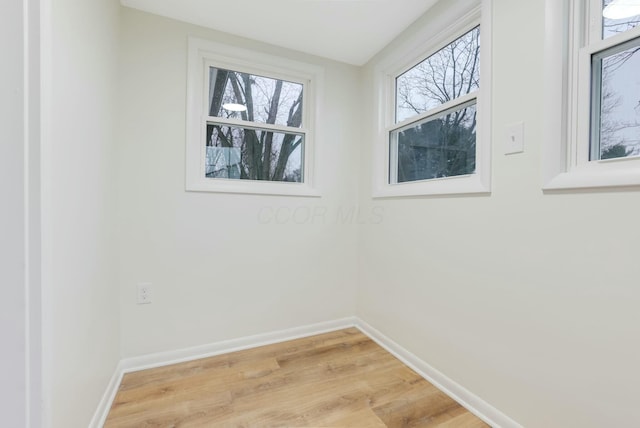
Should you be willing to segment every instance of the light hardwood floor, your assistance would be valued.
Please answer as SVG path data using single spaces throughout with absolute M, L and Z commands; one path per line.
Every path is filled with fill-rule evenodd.
M 487 427 L 484 423 L 421 377 L 356 329 L 348 329 L 311 337 L 169 366 L 127 374 L 123 379 L 105 424 L 105 428 L 128 427 L 408 427 Z

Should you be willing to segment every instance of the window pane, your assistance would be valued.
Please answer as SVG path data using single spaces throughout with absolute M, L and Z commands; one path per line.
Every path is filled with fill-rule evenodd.
M 253 122 L 273 124 L 294 127 L 302 127 L 302 110 L 303 88 L 302 84 L 233 71 L 210 67 L 209 80 L 209 116 L 239 119 Z
M 297 182 L 303 182 L 304 135 L 300 134 L 284 133 L 248 128 L 236 127 L 214 124 L 207 124 L 207 131 L 205 173 L 207 178 L 218 178 Z
M 640 154 L 640 38 L 594 55 L 592 60 L 593 91 L 592 111 L 591 160 L 636 156 Z
M 429 179 L 471 174 L 475 173 L 476 151 L 476 107 L 475 103 L 444 112 L 440 115 L 402 129 L 391 132 L 391 146 L 392 154 L 390 158 L 396 160 L 396 168 L 392 166 L 391 171 L 397 170 L 397 180 L 390 179 L 392 183 L 398 183 Z
M 480 33 L 481 28 L 477 27 L 426 59 L 400 76 L 396 80 L 396 123 L 413 117 L 456 98 L 479 89 Z
M 624 17 L 617 19 L 611 19 L 603 16 L 603 39 L 604 39 L 629 30 L 639 25 L 640 23 L 640 13 L 638 13 L 634 16 L 628 17 Z M 620 8 L 631 7 L 635 7 L 636 11 L 640 6 L 640 4 L 632 6 L 621 4 L 617 7 L 615 4 L 611 6 Z M 615 0 L 603 0 L 603 9 L 611 4 Z M 625 10 L 619 9 L 621 13 Z

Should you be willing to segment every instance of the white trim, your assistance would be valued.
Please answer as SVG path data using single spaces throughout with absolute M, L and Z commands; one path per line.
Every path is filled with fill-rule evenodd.
M 101 428 L 104 424 L 107 418 L 118 389 L 121 383 L 124 373 L 122 366 L 122 362 L 119 362 L 100 401 L 96 410 L 88 427 L 91 428 Z
M 353 327 L 358 329 L 422 377 L 494 428 L 522 428 L 522 426 L 480 398 L 428 364 L 356 316 L 304 326 L 271 332 L 199 346 L 122 359 L 117 366 L 90 423 L 89 428 L 101 428 L 105 422 L 123 377 L 127 373 L 170 365 L 284 342 Z
M 32 351 L 35 355 L 35 348 L 32 347 L 31 320 L 35 308 L 32 305 L 32 288 L 31 271 L 34 267 L 31 258 L 31 190 L 31 174 L 37 174 L 31 163 L 31 144 L 33 144 L 31 133 L 30 107 L 32 100 L 30 80 L 31 71 L 30 66 L 30 59 L 32 53 L 31 36 L 32 30 L 29 13 L 30 1 L 23 1 L 22 20 L 23 44 L 22 48 L 23 64 L 23 82 L 23 105 L 22 120 L 23 132 L 22 136 L 23 150 L 23 238 L 24 246 L 23 250 L 24 270 L 23 282 L 24 286 L 23 295 L 25 304 L 24 309 L 24 357 L 25 362 L 24 381 L 24 420 L 26 428 L 31 426 L 31 408 L 33 404 L 31 400 L 32 389 L 31 387 L 33 358 Z
M 317 165 L 318 155 L 316 148 L 318 132 L 317 128 L 322 102 L 324 71 L 322 67 L 264 53 L 235 47 L 189 36 L 188 44 L 187 102 L 186 109 L 186 163 L 185 170 L 186 180 L 185 187 L 187 191 L 318 197 L 322 195 L 318 189 Z M 238 126 L 261 129 L 272 129 L 284 132 L 304 134 L 303 163 L 304 183 L 277 182 L 231 179 L 209 179 L 204 176 L 204 125 L 208 119 L 223 123 L 232 123 Z M 209 82 L 204 75 L 205 66 L 212 65 L 278 79 L 304 84 L 303 111 L 303 127 L 299 128 L 265 125 L 259 123 L 228 120 L 221 118 L 211 118 L 207 117 L 205 90 Z
M 101 428 L 105 422 L 116 395 L 118 389 L 124 375 L 128 373 L 206 358 L 214 356 L 288 341 L 357 326 L 357 318 L 353 317 L 346 318 L 250 336 L 218 342 L 210 344 L 150 354 L 122 359 L 117 366 L 90 423 L 89 428 Z
M 553 191 L 558 190 L 587 189 L 594 189 L 610 187 L 635 187 L 640 186 L 640 168 L 636 167 L 628 170 L 612 171 L 601 170 L 597 171 L 589 170 L 573 170 L 569 172 L 563 172 L 554 176 L 543 185 L 543 190 Z M 626 161 L 637 163 L 639 159 L 629 159 Z
M 25 366 L 24 380 L 25 384 L 24 398 L 25 426 L 31 427 L 31 389 L 32 365 L 31 322 L 32 312 L 31 271 L 33 267 L 30 255 L 31 251 L 31 230 L 30 193 L 31 179 L 30 174 L 33 174 L 31 166 L 31 122 L 29 113 L 31 101 L 30 82 L 31 31 L 29 11 L 30 1 L 24 1 L 22 11 L 23 48 L 22 46 L 23 64 L 23 110 L 22 114 L 23 136 L 23 213 L 24 217 L 23 234 L 24 246 L 23 250 L 24 264 L 24 300 L 25 304 L 24 319 L 24 344 Z
M 443 195 L 487 194 L 491 193 L 491 138 L 492 50 L 492 0 L 477 0 L 472 2 L 464 1 L 452 2 L 440 16 L 434 17 L 432 25 L 425 25 L 422 30 L 388 54 L 374 69 L 375 101 L 377 108 L 376 120 L 377 124 L 373 161 L 373 174 L 372 197 L 377 198 Z M 394 105 L 395 89 L 392 83 L 395 77 L 457 38 L 479 25 L 481 33 L 480 89 L 468 97 L 477 98 L 477 130 L 476 169 L 475 174 L 393 184 L 389 183 L 390 170 L 389 129 L 396 129 L 402 125 L 394 123 L 392 112 Z M 462 102 L 457 98 L 452 103 L 456 105 Z M 415 117 L 404 122 L 415 122 Z M 432 111 L 425 116 L 433 115 Z M 426 49 L 424 41 L 428 41 Z
M 544 50 L 545 54 L 544 71 L 545 88 L 544 93 L 544 113 L 543 144 L 542 149 L 543 157 L 542 174 L 543 188 L 549 186 L 558 174 L 565 172 L 568 159 L 567 148 L 562 136 L 567 135 L 568 109 L 568 79 L 564 78 L 569 75 L 569 50 L 570 38 L 567 20 L 569 19 L 569 2 L 565 0 L 547 0 L 545 6 L 545 29 Z
M 427 363 L 416 356 L 364 321 L 358 319 L 356 327 L 375 342 L 440 390 L 456 401 L 472 413 L 494 428 L 522 428 L 522 426 L 494 407 Z
M 286 133 L 300 135 L 305 135 L 309 133 L 309 129 L 302 127 L 297 128 L 280 125 L 276 125 L 264 123 L 246 121 L 239 119 L 234 119 L 210 116 L 208 116 L 203 121 L 207 123 L 214 123 L 220 125 L 224 125 L 232 127 L 236 127 L 260 130 L 274 131 L 281 133 Z
M 602 72 L 595 72 L 592 67 L 593 56 L 617 47 L 621 47 L 639 37 L 640 37 L 640 26 L 607 39 L 594 41 L 579 49 L 577 63 L 578 71 L 577 76 L 572 76 L 577 79 L 578 91 L 577 96 L 569 107 L 575 109 L 577 117 L 575 122 L 569 126 L 577 130 L 575 136 L 568 140 L 577 159 L 569 167 L 569 171 L 579 168 L 591 168 L 594 174 L 598 174 L 598 169 L 620 169 L 629 165 L 627 164 L 618 166 L 600 167 L 601 160 L 590 160 L 590 155 L 593 150 L 600 151 L 600 141 L 597 146 L 597 150 L 592 147 L 592 133 L 596 128 L 595 118 L 600 122 L 600 101 L 596 99 L 597 95 L 594 85 L 598 79 L 598 85 L 601 89 Z M 621 159 L 631 160 L 634 158 L 616 158 Z
M 26 382 L 26 408 L 25 426 L 29 428 L 42 426 L 43 412 L 42 333 L 41 240 L 42 227 L 41 205 L 41 170 L 40 166 L 41 156 L 41 43 L 40 0 L 26 0 L 23 4 L 24 42 L 24 136 L 25 188 L 25 300 L 26 304 L 25 323 L 26 338 L 25 342 Z
M 545 82 L 544 101 L 545 106 L 542 153 L 542 189 L 546 191 L 631 187 L 640 186 L 640 157 L 589 161 L 591 69 L 590 59 L 592 54 L 640 35 L 640 27 L 604 40 L 593 40 L 600 30 L 600 15 L 594 16 L 584 2 L 576 0 L 546 0 L 545 9 L 544 78 Z M 594 5 L 601 4 L 596 1 L 590 1 Z
M 356 326 L 356 319 L 352 317 L 271 332 L 234 339 L 198 346 L 128 358 L 122 359 L 122 368 L 124 373 L 132 372 L 195 360 L 254 348 L 283 342 L 352 327 Z
M 53 424 L 53 375 L 54 371 L 53 350 L 54 335 L 53 330 L 53 288 L 52 284 L 53 270 L 53 198 L 52 183 L 53 167 L 52 163 L 53 155 L 52 133 L 53 121 L 53 0 L 40 0 L 40 33 L 39 37 L 40 51 L 40 177 L 40 198 L 41 210 L 40 214 L 41 238 L 41 268 L 40 275 L 41 301 L 40 309 L 41 313 L 40 325 L 41 331 L 41 381 L 42 385 L 41 404 L 41 428 L 50 428 Z

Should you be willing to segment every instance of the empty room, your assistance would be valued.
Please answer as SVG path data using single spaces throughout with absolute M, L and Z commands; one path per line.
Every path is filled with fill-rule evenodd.
M 13 428 L 248 427 L 427 427 L 582 428 L 639 426 L 640 342 L 640 94 L 640 0 L 3 0 L 0 9 L 2 43 L 0 186 L 3 202 L 0 220 L 0 310 L 3 364 L 0 370 L 0 425 Z

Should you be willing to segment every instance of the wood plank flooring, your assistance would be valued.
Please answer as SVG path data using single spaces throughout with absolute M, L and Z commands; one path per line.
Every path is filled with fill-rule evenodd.
M 105 424 L 105 428 L 181 427 L 436 427 L 487 427 L 483 422 L 421 377 L 356 329 L 348 329 L 335 332 L 179 364 L 127 374 L 123 379 Z

